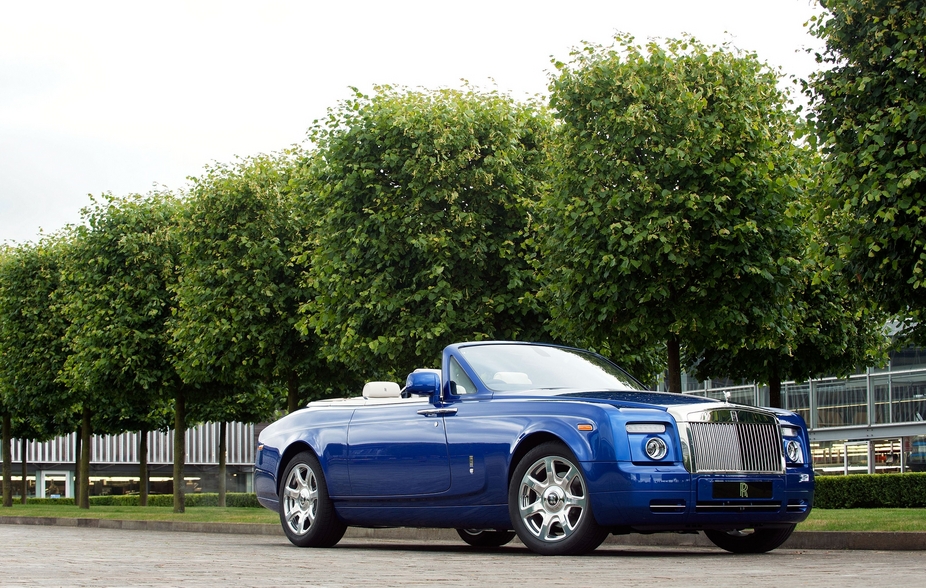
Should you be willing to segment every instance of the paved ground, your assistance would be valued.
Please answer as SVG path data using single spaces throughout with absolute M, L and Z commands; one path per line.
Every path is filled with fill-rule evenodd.
M 614 586 L 805 587 L 869 587 L 886 584 L 914 587 L 926 584 L 925 554 L 917 551 L 845 551 L 780 549 L 765 555 L 740 556 L 702 547 L 649 547 L 606 544 L 587 557 L 555 558 L 535 556 L 517 544 L 492 552 L 476 552 L 458 542 L 347 538 L 334 549 L 297 549 L 280 536 L 169 532 L 52 526 L 0 525 L 0 586 L 315 586 L 330 587 L 353 586 Z

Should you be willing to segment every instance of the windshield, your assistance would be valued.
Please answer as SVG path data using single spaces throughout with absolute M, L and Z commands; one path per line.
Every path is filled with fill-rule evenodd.
M 538 345 L 491 344 L 461 347 L 460 352 L 485 385 L 492 391 L 542 390 L 590 390 L 599 391 L 622 390 L 645 390 L 640 384 L 620 368 L 599 356 L 578 350 Z

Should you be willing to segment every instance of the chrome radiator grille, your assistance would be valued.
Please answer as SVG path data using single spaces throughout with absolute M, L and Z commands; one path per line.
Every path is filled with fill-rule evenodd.
M 733 472 L 756 473 L 783 472 L 782 446 L 777 420 L 773 422 L 690 422 L 691 460 L 691 472 Z

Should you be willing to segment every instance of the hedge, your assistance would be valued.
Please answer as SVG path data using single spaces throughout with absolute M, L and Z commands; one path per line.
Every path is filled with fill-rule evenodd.
M 139 495 L 105 495 L 103 496 L 91 496 L 89 500 L 91 506 L 139 506 Z M 260 507 L 255 493 L 234 493 L 228 492 L 226 496 L 226 507 Z M 218 493 L 192 493 L 185 495 L 185 506 L 189 507 L 212 506 L 218 506 Z M 167 494 L 154 494 L 148 496 L 148 506 L 173 507 L 173 495 Z M 37 504 L 74 505 L 74 498 L 30 498 L 28 504 Z
M 871 474 L 840 476 L 816 476 L 814 507 L 824 509 L 867 508 L 926 508 L 926 473 L 908 473 L 906 474 Z

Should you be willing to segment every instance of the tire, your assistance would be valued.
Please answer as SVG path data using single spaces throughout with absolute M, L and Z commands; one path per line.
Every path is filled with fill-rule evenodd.
M 545 442 L 528 452 L 515 468 L 509 487 L 509 514 L 515 531 L 520 539 L 530 550 L 543 555 L 575 555 L 591 552 L 601 544 L 608 535 L 608 531 L 600 526 L 594 518 L 586 482 L 578 462 L 566 446 L 558 442 Z
M 346 531 L 346 525 L 338 519 L 328 494 L 323 472 L 316 456 L 307 450 L 294 456 L 285 468 L 280 491 L 280 519 L 285 534 L 294 545 L 301 547 L 331 547 L 338 543 Z
M 705 530 L 705 536 L 718 547 L 732 553 L 745 554 L 754 554 L 768 552 L 782 545 L 790 536 L 795 528 L 795 524 L 781 528 L 756 529 L 751 532 L 745 530 L 729 531 Z
M 515 536 L 514 531 L 506 531 L 475 529 L 455 529 L 462 540 L 473 547 L 486 548 L 500 547 L 507 544 L 513 540 Z

